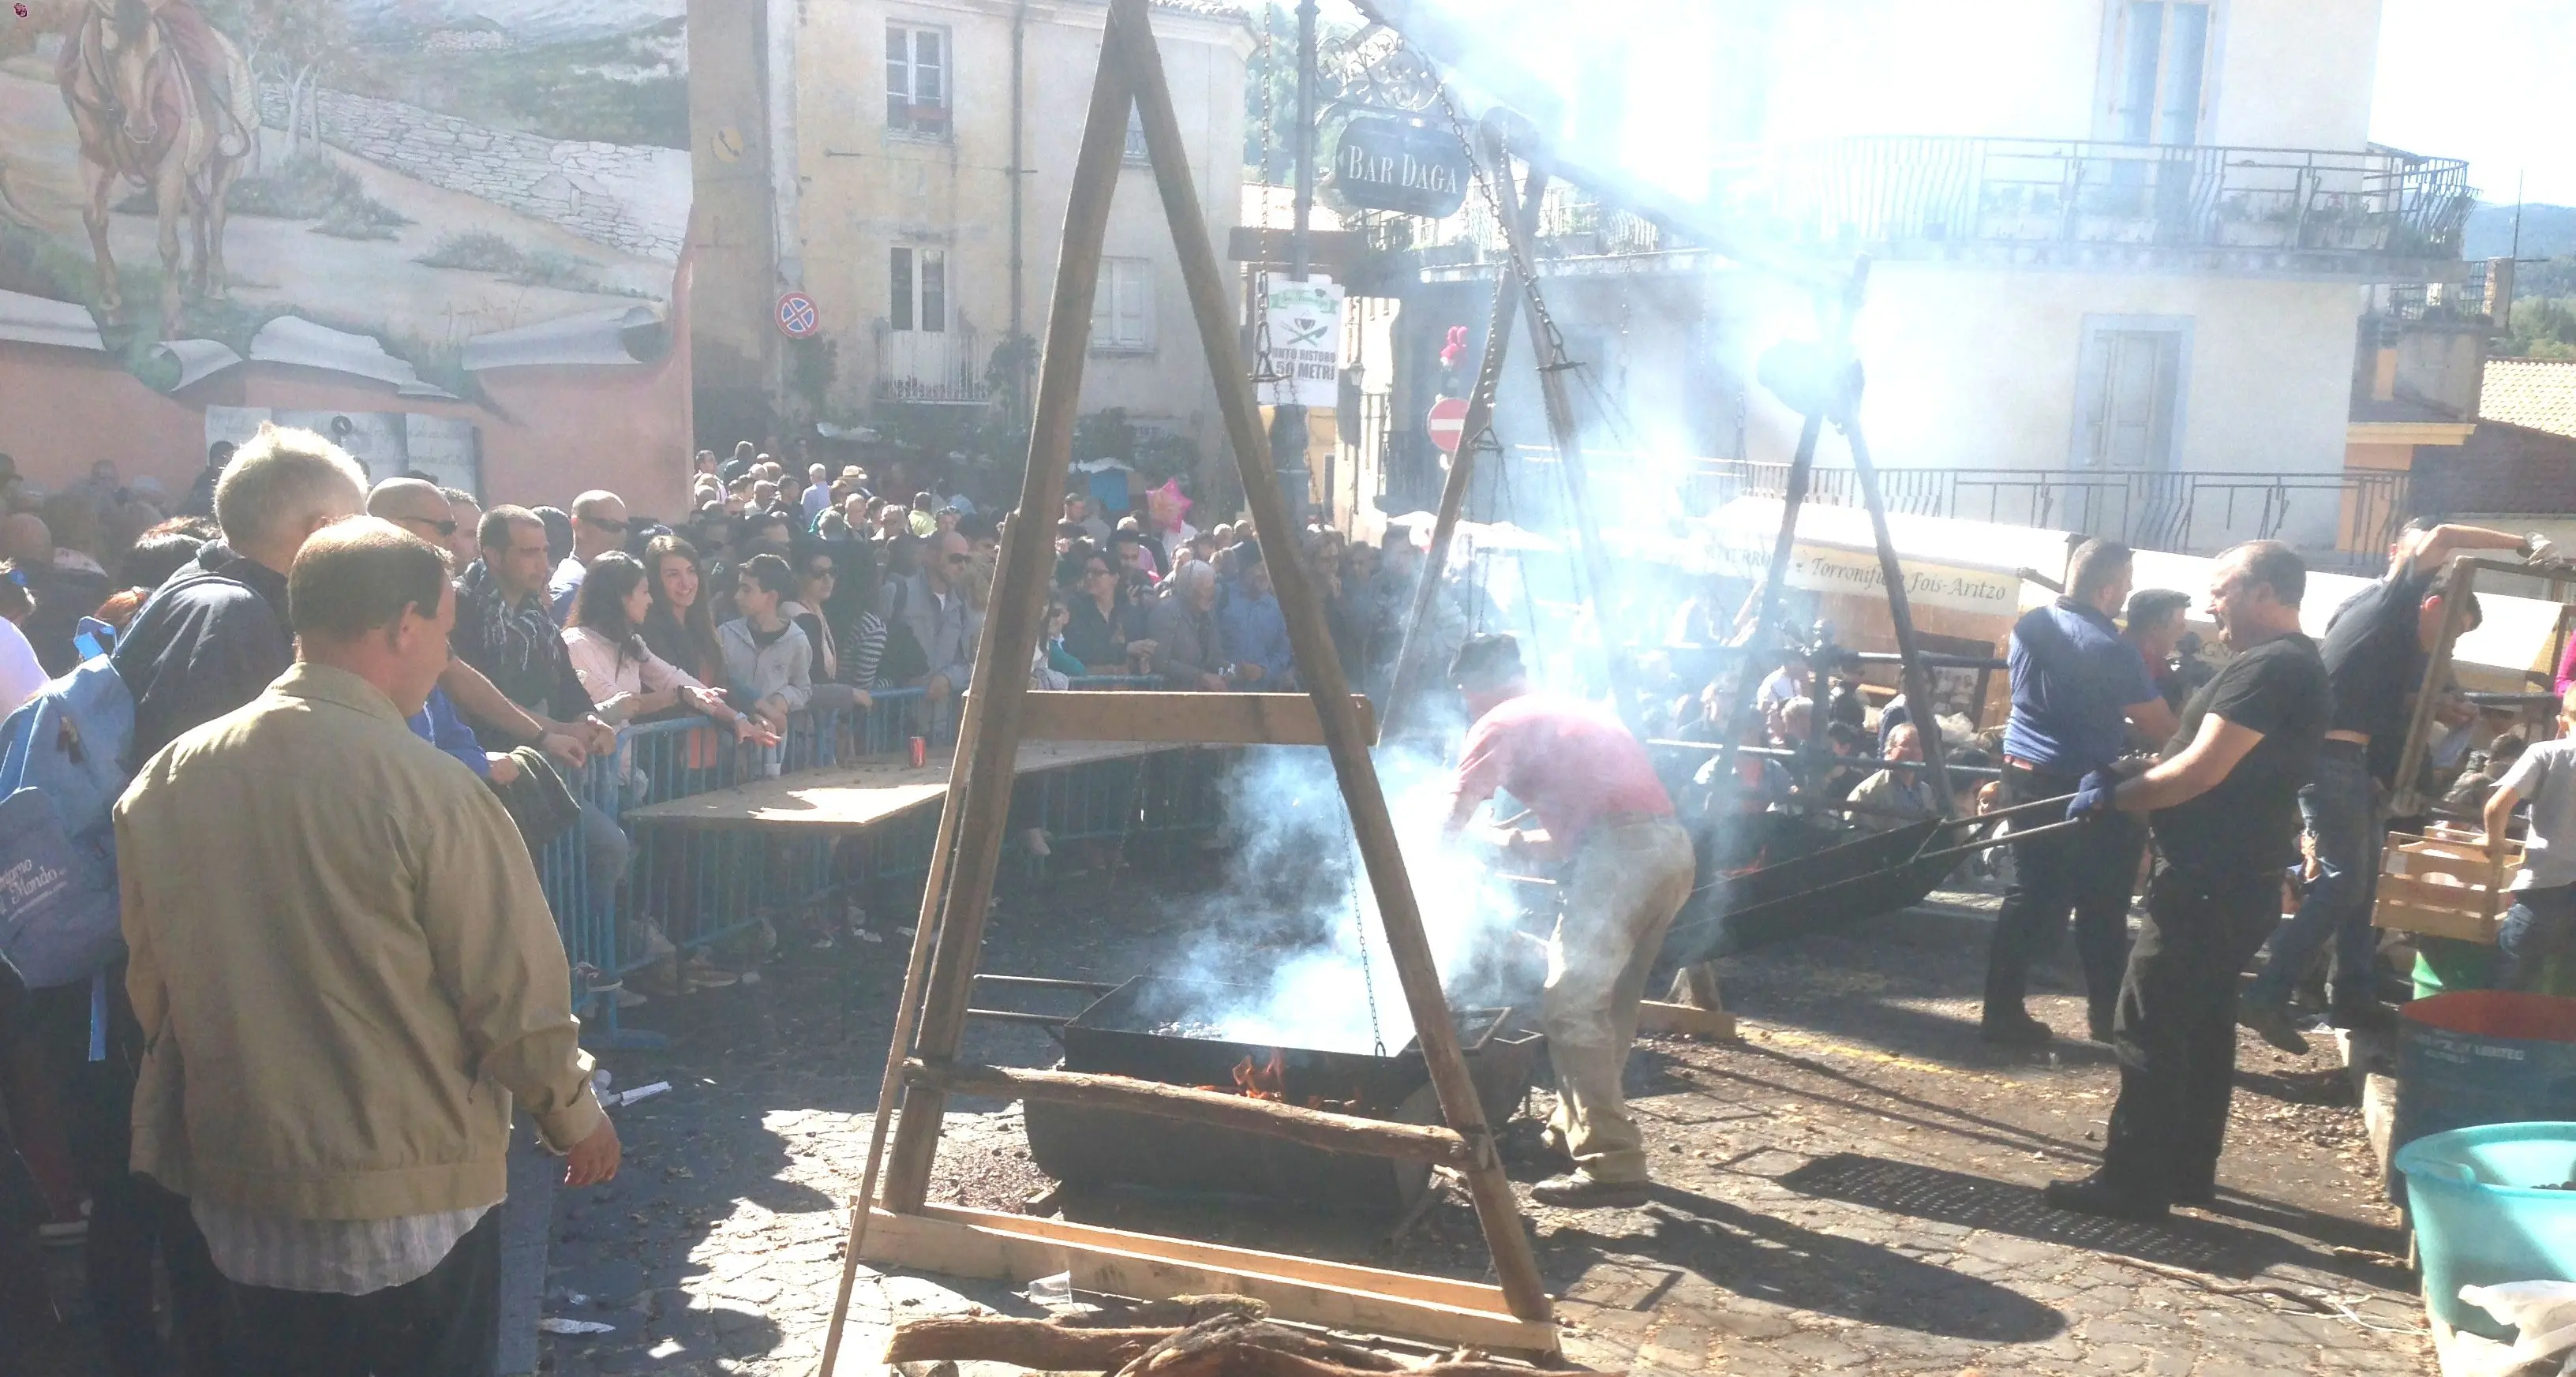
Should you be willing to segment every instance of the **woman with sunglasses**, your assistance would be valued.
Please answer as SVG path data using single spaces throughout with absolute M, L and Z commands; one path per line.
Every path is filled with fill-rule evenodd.
M 1153 644 L 1142 638 L 1133 606 L 1122 595 L 1121 575 L 1109 554 L 1076 546 L 1081 558 L 1069 571 L 1075 577 L 1065 591 L 1072 613 L 1064 635 L 1065 648 L 1092 676 L 1125 673 L 1140 655 L 1150 654 Z
M 779 609 L 780 615 L 803 631 L 812 651 L 810 670 L 813 708 L 839 710 L 869 706 L 869 695 L 843 678 L 839 642 L 825 609 L 833 601 L 839 574 L 837 554 L 822 542 L 807 541 L 795 555 L 796 591 Z

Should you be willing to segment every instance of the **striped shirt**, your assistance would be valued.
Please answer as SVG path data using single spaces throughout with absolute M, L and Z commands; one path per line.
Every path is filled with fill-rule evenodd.
M 216 1267 L 231 1281 L 246 1286 L 310 1293 L 364 1295 L 419 1280 L 444 1260 L 494 1205 L 437 1213 L 376 1220 L 301 1219 L 265 1212 L 233 1209 L 196 1198 L 190 1205 Z

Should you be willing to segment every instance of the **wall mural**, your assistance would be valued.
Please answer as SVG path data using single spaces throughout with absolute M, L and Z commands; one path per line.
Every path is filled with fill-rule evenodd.
M 24 18 L 0 8 L 0 337 L 104 349 L 151 386 L 171 391 L 250 359 L 300 364 L 390 382 L 403 397 L 473 397 L 478 370 L 538 363 L 618 364 L 656 358 L 669 349 L 666 308 L 691 203 L 683 0 L 25 0 Z

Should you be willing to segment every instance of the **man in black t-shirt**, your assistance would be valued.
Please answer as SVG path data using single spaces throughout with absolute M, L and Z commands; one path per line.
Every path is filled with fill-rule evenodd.
M 2115 1017 L 2113 1043 L 2121 1065 L 2121 1091 L 2110 1118 L 2102 1167 L 2089 1178 L 2050 1184 L 2045 1197 L 2059 1208 L 2117 1218 L 2160 1218 L 2171 1204 L 2211 1200 L 2233 1085 L 2236 977 L 2277 921 L 2280 871 L 2296 854 L 2299 782 L 2307 778 L 2327 722 L 2327 675 L 2314 644 L 2298 631 L 2306 571 L 2295 553 L 2277 541 L 2237 545 L 2217 560 L 2212 572 L 2211 611 L 2235 657 L 2191 699 L 2161 761 L 2132 779 L 2094 771 L 2069 807 L 2070 818 L 2117 811 L 2147 814 L 2160 859 L 2148 889 L 2147 914 L 2131 951 Z
M 2338 607 L 2320 649 L 2333 697 L 2326 741 L 2299 797 L 2305 825 L 2314 838 L 2319 869 L 2295 915 L 2272 936 L 2270 957 L 2239 1005 L 2240 1020 L 2281 1050 L 2304 1054 L 2308 1045 L 2287 1011 L 2293 985 L 2312 967 L 2321 948 L 2333 943 L 2328 976 L 2329 1021 L 2340 1027 L 2391 1030 L 2394 1013 L 2378 1002 L 2373 987 L 2376 935 L 2371 923 L 2389 790 L 2409 725 L 2411 704 L 2446 612 L 2440 581 L 2448 558 L 2462 551 L 2513 549 L 2530 554 L 2526 538 L 2495 530 L 2417 520 L 2393 544 L 2388 572 Z M 2479 611 L 2471 604 L 2466 625 L 2476 626 Z

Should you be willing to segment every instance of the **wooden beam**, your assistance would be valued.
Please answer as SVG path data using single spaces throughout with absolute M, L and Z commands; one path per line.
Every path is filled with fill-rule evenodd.
M 1471 391 L 1458 445 L 1445 476 L 1428 545 L 1417 573 L 1409 613 L 1404 622 L 1388 690 L 1388 722 L 1391 728 L 1406 719 L 1424 673 L 1430 608 L 1440 589 L 1449 552 L 1471 484 L 1479 447 L 1491 423 L 1498 382 L 1509 352 L 1516 290 L 1516 261 L 1508 259 L 1497 268 L 1496 291 L 1476 383 Z M 1534 231 L 1547 180 L 1544 171 L 1533 167 L 1526 189 L 1516 194 L 1518 210 L 1525 227 Z M 1499 157 L 1500 138 L 1489 130 L 1486 137 L 1489 184 L 1504 190 L 1512 187 L 1508 162 Z
M 1024 1281 L 1069 1271 L 1078 1288 L 1149 1299 L 1186 1295 L 1239 1294 L 1266 1301 L 1277 1318 L 1354 1331 L 1386 1334 L 1547 1359 L 1560 1350 L 1554 1323 L 1517 1318 L 1505 1310 L 1502 1291 L 1491 1286 L 1133 1233 L 1053 1219 L 1040 1219 L 934 1204 L 917 1215 L 874 1212 L 866 1260 L 980 1279 Z
M 1124 48 L 1139 115 L 1191 306 L 1254 523 L 1268 541 L 1270 572 L 1303 686 L 1314 700 L 1396 968 L 1444 1119 L 1466 1141 L 1474 1164 L 1464 1174 L 1512 1314 L 1543 1323 L 1552 1312 L 1526 1229 L 1466 1064 L 1387 804 L 1311 575 L 1297 554 L 1297 527 L 1271 465 L 1238 342 L 1235 305 L 1190 173 L 1187 147 L 1151 29 L 1140 20 L 1111 35 L 1103 53 Z
M 948 1092 L 1008 1100 L 1042 1100 L 1175 1119 L 1291 1141 L 1324 1150 L 1434 1163 L 1464 1170 L 1471 1162 L 1463 1140 L 1447 1127 L 1399 1123 L 1328 1112 L 1231 1093 L 1109 1075 L 964 1064 L 936 1065 L 913 1059 L 905 1068 L 909 1084 L 935 1086 Z
M 1310 697 L 1296 693 L 1050 691 L 1030 694 L 1025 710 L 1024 737 L 1031 740 L 1239 745 L 1285 745 L 1318 746 L 1325 744 L 1321 720 Z M 1353 694 L 1353 708 L 1370 745 L 1377 740 L 1373 709 L 1365 697 Z
M 1030 663 L 1045 614 L 1045 587 L 1053 562 L 1053 527 L 1068 473 L 1107 223 L 1120 176 L 1135 72 L 1121 35 L 1149 32 L 1145 0 L 1110 0 L 1101 52 L 1072 179 L 1040 370 L 1029 452 L 1019 504 L 1004 526 L 1001 559 L 979 649 L 975 698 L 983 700 L 962 729 L 956 755 L 964 764 L 946 805 L 958 818 L 936 945 L 926 985 L 916 1049 L 925 1057 L 952 1058 L 961 1040 L 1005 828 Z M 944 1096 L 932 1087 L 906 1094 L 888 1168 L 884 1199 L 898 1208 L 917 1208 L 925 1198 L 945 1107 Z
M 1693 1035 L 1724 1039 L 1736 1037 L 1735 1016 L 1722 1010 L 1713 1010 L 1675 1002 L 1641 1001 L 1638 1028 L 1644 1032 Z

